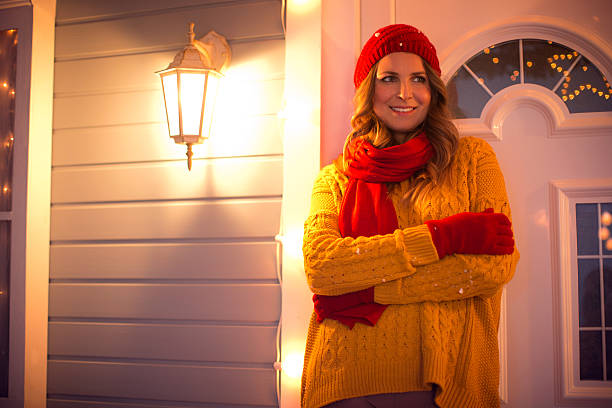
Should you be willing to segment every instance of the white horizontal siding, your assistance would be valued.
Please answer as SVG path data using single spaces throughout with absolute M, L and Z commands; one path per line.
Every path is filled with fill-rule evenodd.
M 168 128 L 166 122 L 146 124 L 137 124 L 126 126 L 110 126 L 87 128 L 55 130 L 53 138 L 53 166 L 69 165 L 172 160 L 186 161 L 185 146 L 175 144 L 168 134 Z M 279 120 L 275 116 L 251 116 L 228 122 L 217 121 L 212 137 L 200 145 L 193 145 L 195 171 L 198 164 L 195 164 L 200 158 L 259 155 L 282 155 L 282 140 Z
M 201 324 L 164 324 L 77 322 L 50 322 L 49 327 L 49 353 L 55 360 L 64 356 L 91 358 L 113 358 L 210 362 L 255 363 L 264 364 L 269 363 L 277 357 L 274 345 L 277 327 L 267 326 L 237 326 Z
M 182 202 L 166 202 L 54 206 L 51 211 L 51 241 L 100 240 L 190 239 L 250 237 L 274 237 L 279 231 L 281 199 L 258 199 L 256 200 L 229 200 L 197 202 L 186 201 Z
M 120 319 L 161 319 L 256 322 L 275 322 L 280 314 L 279 284 L 163 284 L 113 283 L 93 284 L 79 283 L 73 284 L 51 283 L 49 293 L 49 318 L 78 318 L 89 319 L 93 318 Z
M 174 162 L 103 166 L 69 167 L 54 170 L 52 174 L 52 200 L 55 204 L 81 202 L 189 199 L 223 197 L 276 196 L 282 195 L 282 156 L 272 158 L 255 158 L 239 160 L 233 159 L 221 159 L 198 162 L 189 173 L 184 161 Z
M 273 0 L 268 1 L 228 3 L 215 8 L 189 9 L 169 9 L 164 13 L 136 14 L 128 19 L 118 19 L 114 18 L 82 24 L 61 25 L 56 28 L 56 58 L 60 60 L 97 57 L 120 54 L 145 52 L 153 50 L 179 48 L 187 42 L 187 23 L 191 21 L 195 22 L 196 38 L 200 38 L 212 29 L 223 35 L 230 41 L 235 40 L 265 38 L 282 36 L 282 28 L 280 24 L 280 2 Z
M 48 365 L 48 393 L 120 398 L 151 399 L 189 402 L 206 401 L 210 403 L 236 404 L 275 405 L 276 401 L 274 381 L 275 381 L 274 369 L 221 367 L 184 365 L 123 363 L 49 360 Z
M 165 279 L 180 280 L 251 280 L 255 279 L 270 280 L 276 279 L 276 244 L 272 242 L 191 243 L 182 243 L 96 244 L 52 245 L 51 250 L 50 279 L 55 280 L 61 279 L 96 280 L 130 279 L 157 280 Z
M 279 0 L 106 0 L 59 0 L 57 14 L 52 187 L 48 381 L 49 407 L 75 408 L 90 407 L 202 407 L 251 408 L 276 406 L 275 382 L 276 332 L 281 304 L 274 236 L 279 232 L 282 189 L 282 123 L 279 119 L 284 85 L 284 47 Z M 201 145 L 195 145 L 192 171 L 186 171 L 185 146 L 175 144 L 168 136 L 159 77 L 154 72 L 164 69 L 185 43 L 187 22 L 195 22 L 196 39 L 213 29 L 227 38 L 232 49 L 232 61 L 220 86 L 211 137 Z

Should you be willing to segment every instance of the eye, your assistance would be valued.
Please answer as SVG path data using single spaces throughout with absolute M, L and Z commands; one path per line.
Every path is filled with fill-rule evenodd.
M 381 81 L 386 83 L 393 82 L 396 80 L 396 77 L 391 75 L 386 75 L 377 79 L 379 79 Z
M 413 77 L 413 81 L 416 82 L 421 83 L 425 83 L 427 82 L 427 78 L 425 76 L 421 75 Z

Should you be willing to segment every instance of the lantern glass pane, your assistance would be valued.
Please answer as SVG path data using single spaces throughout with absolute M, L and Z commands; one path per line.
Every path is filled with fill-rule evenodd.
M 170 74 L 162 76 L 162 85 L 163 85 L 166 109 L 168 120 L 169 132 L 172 137 L 180 134 L 178 107 L 177 73 L 175 72 Z
M 183 131 L 183 135 L 199 135 L 202 110 L 202 103 L 204 103 L 204 89 L 206 73 L 180 73 L 180 88 Z
M 204 116 L 202 123 L 202 137 L 208 137 L 210 132 L 212 119 L 216 98 L 219 82 L 219 77 L 211 73 L 208 78 Z

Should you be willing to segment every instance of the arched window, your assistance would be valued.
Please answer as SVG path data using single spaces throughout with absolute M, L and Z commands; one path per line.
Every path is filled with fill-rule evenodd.
M 578 52 L 566 46 L 550 41 L 535 39 L 518 39 L 499 43 L 485 48 L 462 65 L 451 77 L 447 85 L 451 110 L 455 118 L 460 119 L 478 118 L 489 100 L 498 92 L 508 87 L 519 84 L 535 84 L 549 89 L 564 102 L 570 113 L 599 112 L 612 111 L 612 89 L 607 79 L 594 64 Z

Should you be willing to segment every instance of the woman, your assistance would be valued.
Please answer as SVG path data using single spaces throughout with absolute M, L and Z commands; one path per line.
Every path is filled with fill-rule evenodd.
M 501 289 L 511 278 L 518 260 L 509 219 L 510 211 L 502 175 L 491 147 L 477 138 L 459 138 L 448 114 L 446 94 L 435 49 L 424 34 L 412 26 L 397 24 L 379 29 L 365 44 L 355 68 L 355 110 L 342 157 L 322 169 L 314 184 L 310 214 L 306 222 L 303 247 L 307 280 L 314 294 L 315 312 L 310 322 L 302 380 L 302 407 L 499 407 L 498 384 L 499 373 L 497 335 Z

